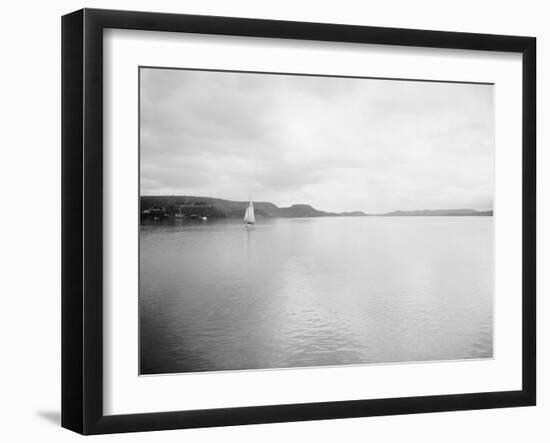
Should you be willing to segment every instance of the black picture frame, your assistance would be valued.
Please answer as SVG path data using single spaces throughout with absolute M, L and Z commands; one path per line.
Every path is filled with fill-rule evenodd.
M 62 426 L 82 434 L 95 434 L 340 418 L 525 406 L 535 405 L 536 399 L 536 38 L 526 37 L 402 29 L 207 16 L 83 9 L 64 16 L 62 20 Z M 103 411 L 103 288 L 103 180 L 103 30 L 109 28 L 308 40 L 509 52 L 522 54 L 523 83 L 522 112 L 522 223 L 522 390 L 491 392 L 297 404 L 289 404 L 122 415 L 105 415 Z

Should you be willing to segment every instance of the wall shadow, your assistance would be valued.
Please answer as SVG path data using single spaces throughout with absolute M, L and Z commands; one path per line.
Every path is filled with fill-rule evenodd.
M 48 422 L 57 426 L 61 425 L 61 415 L 60 411 L 54 410 L 51 410 L 47 411 L 36 411 L 35 414 L 39 417 Z

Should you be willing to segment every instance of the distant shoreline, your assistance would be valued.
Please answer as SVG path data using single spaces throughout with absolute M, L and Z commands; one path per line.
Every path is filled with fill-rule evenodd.
M 140 196 L 140 220 L 155 219 L 184 218 L 242 218 L 249 203 L 248 201 L 233 201 L 208 197 L 188 196 Z M 418 210 L 405 211 L 401 210 L 384 213 L 366 213 L 362 211 L 350 211 L 337 213 L 318 210 L 307 204 L 297 204 L 286 207 L 281 207 L 269 202 L 254 202 L 255 213 L 257 218 L 300 218 L 323 217 L 380 217 L 451 216 L 493 216 L 493 210 L 479 211 L 471 209 L 452 209 Z

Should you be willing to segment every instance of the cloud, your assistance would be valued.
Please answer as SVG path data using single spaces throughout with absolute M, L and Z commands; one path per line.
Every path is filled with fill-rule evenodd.
M 463 207 L 486 209 L 492 207 L 494 142 L 493 133 L 493 86 L 483 85 L 218 72 L 156 69 L 141 69 L 141 192 L 146 195 L 163 194 L 200 195 L 241 200 L 252 194 L 256 200 L 271 201 L 281 206 L 296 203 L 308 203 L 320 209 L 333 211 L 358 210 L 381 212 L 398 209 L 446 208 Z

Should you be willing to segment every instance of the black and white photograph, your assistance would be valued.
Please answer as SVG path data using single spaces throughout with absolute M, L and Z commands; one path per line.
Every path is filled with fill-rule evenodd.
M 314 8 L 294 2 L 285 12 L 264 10 L 234 4 L 155 11 L 87 8 L 64 11 L 55 32 L 11 33 L 39 49 L 49 34 L 61 63 L 47 63 L 46 51 L 31 51 L 60 88 L 49 88 L 23 56 L 21 69 L 6 70 L 26 83 L 8 82 L 14 95 L 10 113 L 28 118 L 28 101 L 21 100 L 21 91 L 39 85 L 35 106 L 54 109 L 43 93 L 59 102 L 61 113 L 41 112 L 45 117 L 13 124 L 14 141 L 30 136 L 30 143 L 8 145 L 7 153 L 20 155 L 27 170 L 10 177 L 7 188 L 20 206 L 53 176 L 58 193 L 42 191 L 42 227 L 15 204 L 6 204 L 6 221 L 23 230 L 6 238 L 13 243 L 12 262 L 22 258 L 23 268 L 6 288 L 8 299 L 24 303 L 23 316 L 7 315 L 7 336 L 24 358 L 8 376 L 8 403 L 36 408 L 34 421 L 24 413 L 9 422 L 15 436 L 23 429 L 49 436 L 45 423 L 56 413 L 62 428 L 83 435 L 141 433 L 146 441 L 158 430 L 171 442 L 186 432 L 214 440 L 333 440 L 343 435 L 362 433 L 396 442 L 418 434 L 428 443 L 450 434 L 456 441 L 467 441 L 473 429 L 479 440 L 539 440 L 546 411 L 541 403 L 539 333 L 546 323 L 537 321 L 545 242 L 541 239 L 544 162 L 540 163 L 540 92 L 538 74 L 548 32 L 538 8 L 465 8 L 437 13 L 432 5 Z M 45 149 L 44 135 L 53 128 L 60 139 L 61 157 Z M 45 273 L 61 292 L 61 304 L 44 297 Z M 43 229 L 58 212 L 61 229 Z M 59 321 L 52 323 L 48 310 L 55 310 Z M 27 342 L 13 342 L 14 331 Z M 44 346 L 49 334 L 56 348 Z M 56 244 L 37 249 L 42 240 Z M 59 196 L 60 212 L 50 196 Z
M 257 370 L 417 362 L 468 361 L 493 358 L 494 84 L 251 72 L 214 71 L 155 67 L 139 67 L 140 228 L 139 233 L 139 335 L 140 375 L 199 372 Z

